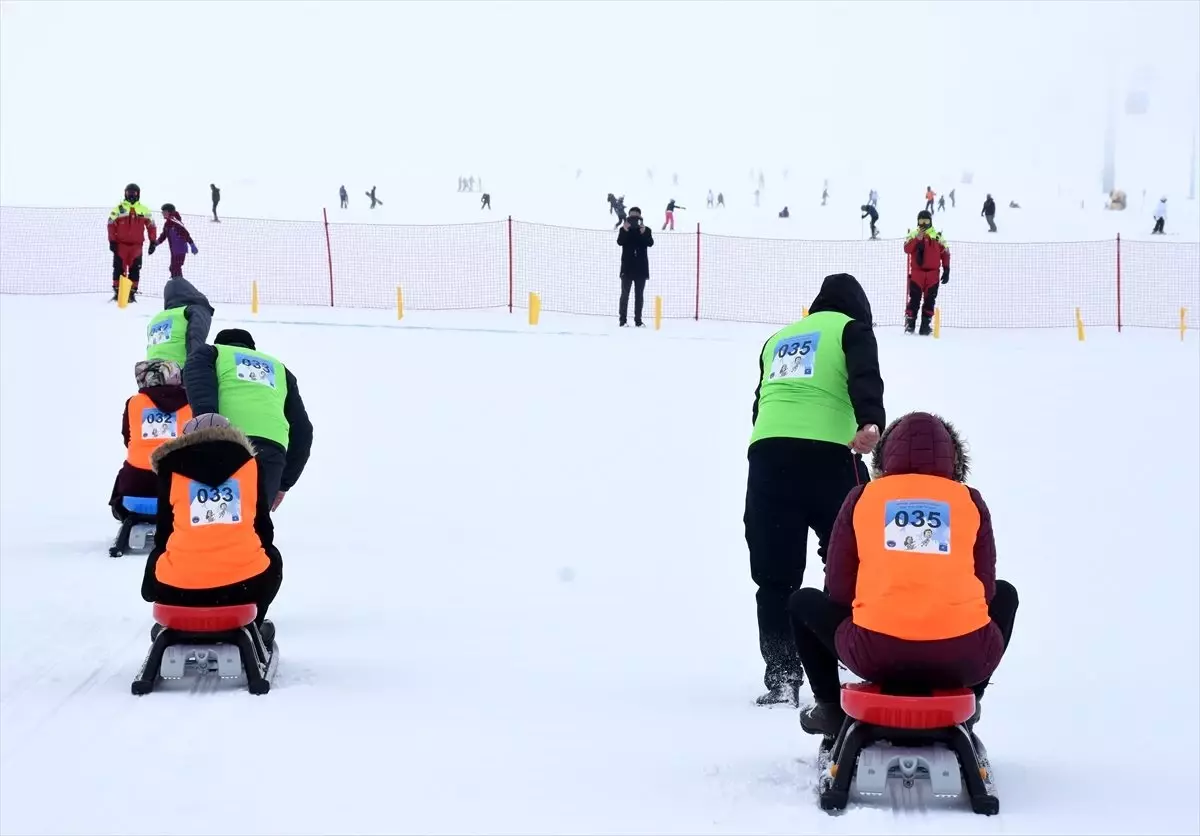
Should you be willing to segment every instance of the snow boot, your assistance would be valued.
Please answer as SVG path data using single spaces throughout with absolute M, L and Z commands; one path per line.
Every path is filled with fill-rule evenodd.
M 819 735 L 829 738 L 835 738 L 840 731 L 846 716 L 839 702 L 818 702 L 800 711 L 800 724 L 803 731 L 808 734 Z
M 263 641 L 264 646 L 267 648 L 268 652 L 273 652 L 274 648 L 275 632 L 274 623 L 265 618 L 260 626 L 259 624 L 259 631 Z
M 910 334 L 914 333 L 915 327 L 915 317 L 906 315 L 904 323 L 904 331 L 906 334 Z
M 131 289 L 128 300 L 131 303 L 135 303 L 137 300 L 137 289 Z
M 927 315 L 922 315 L 921 323 L 918 334 L 922 336 L 927 336 L 932 334 L 931 317 Z
M 786 704 L 792 707 L 797 707 L 799 703 L 798 696 L 799 688 L 803 681 L 802 675 L 794 679 L 784 679 L 772 686 L 767 692 L 756 699 L 756 705 L 763 706 L 768 706 Z

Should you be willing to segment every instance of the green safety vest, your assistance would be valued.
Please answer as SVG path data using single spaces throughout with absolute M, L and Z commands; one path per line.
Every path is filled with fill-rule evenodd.
M 280 361 L 262 352 L 236 346 L 216 345 L 217 357 L 215 366 L 218 388 L 218 411 L 246 435 L 264 438 L 278 443 L 286 449 L 289 441 L 289 425 L 284 412 L 284 407 L 287 396 L 286 368 Z
M 140 202 L 132 203 L 128 201 L 122 201 L 110 212 L 109 221 L 112 222 L 122 215 L 133 214 L 146 218 L 151 218 L 152 212 L 149 208 Z
M 764 438 L 783 437 L 849 444 L 858 428 L 854 410 L 849 397 L 846 359 L 842 344 L 842 331 L 852 317 L 834 311 L 822 311 L 808 316 L 776 333 L 764 346 L 761 361 L 763 370 L 758 403 L 758 413 L 750 443 Z
M 151 319 L 147 327 L 147 360 L 159 359 L 175 362 L 182 369 L 186 361 L 187 351 L 186 337 L 187 323 L 184 306 L 161 311 Z

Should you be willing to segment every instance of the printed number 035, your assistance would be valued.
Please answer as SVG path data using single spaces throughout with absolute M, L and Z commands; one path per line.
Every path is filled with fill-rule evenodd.
M 919 509 L 911 512 L 900 511 L 895 514 L 894 521 L 897 526 L 902 527 L 908 526 L 938 528 L 942 526 L 941 512 L 935 511 L 925 512 Z
M 196 498 L 200 503 L 221 501 L 230 502 L 233 500 L 233 492 L 229 487 L 209 489 L 202 488 L 197 491 Z
M 812 348 L 812 341 L 807 339 L 802 341 L 793 341 L 781 346 L 778 350 L 777 356 L 780 358 L 787 356 L 793 356 L 798 353 L 802 356 L 808 355 Z

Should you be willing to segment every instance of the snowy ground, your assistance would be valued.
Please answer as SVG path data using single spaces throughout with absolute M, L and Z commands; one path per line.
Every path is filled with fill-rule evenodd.
M 317 430 L 312 463 L 276 516 L 286 578 L 274 611 L 283 661 L 272 694 L 128 694 L 148 643 L 149 609 L 137 596 L 143 558 L 108 559 L 104 549 L 116 529 L 104 504 L 121 457 L 120 416 L 151 305 L 119 311 L 94 297 L 1 298 L 0 305 L 0 828 L 2 833 L 701 833 L 1196 833 L 1200 673 L 1197 543 L 1200 377 L 1197 334 L 1091 332 L 1081 345 L 1070 331 L 945 333 L 939 342 L 880 333 L 889 416 L 917 408 L 944 412 L 972 442 L 974 478 L 995 514 L 1001 575 L 1017 584 L 1022 601 L 1013 644 L 996 678 L 979 731 L 989 746 L 1003 808 L 1000 818 L 856 808 L 835 819 L 818 810 L 813 792 L 815 742 L 800 733 L 794 711 L 755 709 L 760 671 L 741 515 L 755 356 L 770 328 L 671 322 L 660 332 L 617 332 L 608 321 L 547 316 L 535 331 L 509 314 L 410 315 L 400 324 L 383 312 L 219 308 L 214 329 L 240 324 L 294 369 Z

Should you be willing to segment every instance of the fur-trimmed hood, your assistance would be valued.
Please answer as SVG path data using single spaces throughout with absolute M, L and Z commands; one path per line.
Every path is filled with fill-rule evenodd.
M 255 451 L 248 437 L 239 429 L 232 427 L 222 427 L 198 430 L 165 443 L 151 454 L 151 469 L 160 476 L 176 472 L 188 478 L 210 486 L 217 486 L 224 482 L 254 456 Z
M 964 483 L 969 473 L 970 459 L 967 448 L 953 424 L 940 416 L 923 412 L 911 412 L 892 422 L 885 430 L 873 454 L 871 467 L 876 478 L 889 475 L 908 474 L 934 475 Z

